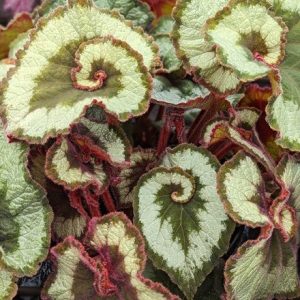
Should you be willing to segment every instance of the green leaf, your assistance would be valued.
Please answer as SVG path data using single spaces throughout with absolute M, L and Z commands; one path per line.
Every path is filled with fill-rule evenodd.
M 140 234 L 127 217 L 122 213 L 112 213 L 100 218 L 94 218 L 91 220 L 87 234 L 84 240 L 87 247 L 92 249 L 99 255 L 91 258 L 81 243 L 70 237 L 66 238 L 64 242 L 58 245 L 51 250 L 52 254 L 57 262 L 57 267 L 51 279 L 48 280 L 44 289 L 43 294 L 46 299 L 60 300 L 67 299 L 106 299 L 115 300 L 119 299 L 130 300 L 147 300 L 151 299 L 166 300 L 178 300 L 178 297 L 173 295 L 161 285 L 144 278 L 142 275 L 144 268 L 146 256 L 144 250 L 144 245 L 143 240 Z
M 141 1 L 137 0 L 113 0 L 115 1 L 107 0 L 94 0 L 96 6 L 100 8 L 105 8 L 110 10 L 114 9 L 118 11 L 127 19 L 132 21 L 135 26 L 140 26 L 145 28 L 151 23 L 154 18 L 154 16 L 150 9 L 150 7 L 145 3 Z
M 300 21 L 290 31 L 288 35 L 288 41 L 286 49 L 286 59 L 280 67 L 280 73 L 281 81 L 274 83 L 275 86 L 279 85 L 280 86 L 275 88 L 280 90 L 269 104 L 267 108 L 267 121 L 273 129 L 279 132 L 277 143 L 283 147 L 295 151 L 300 151 L 300 121 L 299 117 L 300 113 L 300 88 L 299 90 L 300 82 L 300 63 L 299 65 L 300 57 L 299 49 L 300 43 Z M 279 77 L 274 80 L 278 81 Z
M 269 153 L 263 150 L 253 142 L 249 133 L 240 128 L 235 128 L 229 124 L 228 120 L 222 119 L 214 119 L 208 123 L 203 132 L 202 136 L 204 144 L 206 147 L 227 138 L 231 140 L 235 144 L 239 146 L 246 152 L 252 156 L 264 166 L 268 170 L 272 172 L 275 170 L 274 162 L 272 158 Z
M 192 72 L 196 80 L 207 84 L 209 88 L 213 89 L 220 93 L 227 93 L 238 88 L 240 81 L 232 70 L 220 64 L 216 55 L 215 44 L 205 41 L 205 25 L 207 20 L 215 16 L 216 13 L 227 5 L 228 0 L 218 0 L 214 1 L 208 5 L 206 0 L 182 0 L 177 2 L 176 6 L 173 12 L 173 16 L 175 20 L 175 24 L 172 36 L 178 57 L 182 60 L 187 71 Z
M 210 91 L 204 87 L 191 81 L 186 79 L 182 80 L 178 80 L 170 81 L 166 77 L 160 76 L 156 76 L 154 79 L 154 85 L 152 97 L 152 101 L 161 105 L 169 106 L 184 107 L 191 107 L 199 105 L 202 102 L 204 102 L 204 98 L 210 94 Z
M 169 35 L 160 35 L 156 37 L 155 36 L 155 41 L 159 47 L 161 60 L 163 64 L 163 71 L 169 73 L 171 73 L 177 71 L 181 68 L 182 62 L 178 58 L 176 55 L 176 51 Z
M 83 216 L 80 215 L 77 210 L 71 207 L 68 195 L 64 189 L 64 188 L 55 184 L 47 178 L 45 172 L 46 152 L 42 149 L 32 147 L 29 153 L 28 160 L 28 168 L 30 172 L 32 179 L 41 185 L 47 192 L 47 196 L 49 203 L 53 210 L 54 216 L 51 228 L 52 230 L 52 236 L 56 239 L 60 240 L 65 238 L 70 235 L 78 238 L 82 236 L 86 227 L 86 221 Z
M 273 69 L 267 65 L 277 66 L 284 57 L 285 36 L 288 29 L 282 21 L 273 17 L 269 14 L 268 9 L 261 1 L 255 0 L 249 1 L 236 1 L 237 3 L 225 8 L 216 15 L 216 17 L 208 21 L 207 26 L 207 37 L 209 41 L 217 45 L 217 55 L 221 63 L 233 69 L 237 76 L 243 81 L 251 81 L 265 76 Z M 253 57 L 258 54 L 263 61 L 262 62 Z
M 238 223 L 253 227 L 262 227 L 271 223 L 267 213 L 263 207 L 264 195 L 265 191 L 264 182 L 259 168 L 254 160 L 243 152 L 239 152 L 229 161 L 222 165 L 218 173 L 217 179 L 218 185 L 218 192 L 224 204 L 227 213 Z
M 0 293 L 0 300 L 2 300 L 13 299 L 17 292 L 17 286 L 14 281 L 14 277 L 11 272 L 7 271 L 0 263 L 0 288 L 1 286 Z
M 56 263 L 56 269 L 54 273 L 50 275 L 46 282 L 42 292 L 42 298 L 52 300 L 81 299 L 101 300 L 102 298 L 98 296 L 94 288 L 94 273 L 98 272 L 93 261 L 80 243 L 72 237 L 68 237 L 60 244 L 51 249 L 51 253 Z
M 85 108 L 95 102 L 104 106 L 107 111 L 115 115 L 122 121 L 143 113 L 148 109 L 151 90 L 151 76 L 147 70 L 157 65 L 157 48 L 153 43 L 151 38 L 139 29 L 135 29 L 127 22 L 114 13 L 99 9 L 84 2 L 58 9 L 50 16 L 44 18 L 31 33 L 31 41 L 23 52 L 18 57 L 17 67 L 11 73 L 7 82 L 5 80 L 1 101 L 7 132 L 15 137 L 35 143 L 44 143 L 49 136 L 56 136 L 60 133 L 68 133 L 69 125 L 83 115 Z M 59 33 L 60 39 L 56 39 Z
M 298 224 L 300 224 L 300 161 L 295 156 L 285 155 L 277 166 L 277 174 L 285 184 L 290 193 L 288 204 L 295 209 L 297 214 Z M 299 232 L 298 234 L 298 241 L 299 239 Z
M 135 26 L 140 26 L 146 28 L 152 21 L 154 17 L 148 5 L 147 5 L 141 1 L 137 0 L 94 0 L 94 5 L 102 9 L 116 10 L 127 19 L 132 21 Z M 46 16 L 56 8 L 59 6 L 64 6 L 67 1 L 65 0 L 44 0 L 41 5 L 41 6 L 36 9 L 35 14 L 37 18 L 44 16 Z
M 15 39 L 10 43 L 8 57 L 12 59 L 16 59 L 17 57 L 17 52 L 22 49 L 23 49 L 25 45 L 29 39 L 29 32 L 31 31 L 26 31 L 28 32 L 21 33 L 18 35 L 16 39 Z
M 119 198 L 120 206 L 123 207 L 131 206 L 134 198 L 134 192 L 133 190 L 137 183 L 140 177 L 145 173 L 151 168 L 151 164 L 155 163 L 156 159 L 157 159 L 155 151 L 151 149 L 145 149 L 147 150 L 137 148 L 133 152 L 130 157 L 130 166 L 121 170 L 120 174 L 118 176 L 120 179 L 120 183 L 116 186 L 116 190 Z
M 273 6 L 273 10 L 275 11 L 276 15 L 280 16 L 288 25 L 293 25 L 296 21 L 297 19 L 299 22 L 300 9 L 299 2 L 294 0 L 267 0 L 267 2 Z
M 270 209 L 270 213 L 272 217 L 273 223 L 278 230 L 279 230 L 285 242 L 289 241 L 292 237 L 293 238 L 296 232 L 297 228 L 296 213 L 295 209 L 290 206 L 286 204 L 286 200 L 283 200 L 279 198 L 274 200 Z
M 118 285 L 119 292 L 125 300 L 135 299 L 139 300 L 156 299 L 165 300 L 163 299 L 176 300 L 179 298 L 173 295 L 161 285 L 159 284 L 143 278 L 142 273 L 144 270 L 146 260 L 146 256 L 143 239 L 138 230 L 123 213 L 113 213 L 103 217 L 100 219 L 92 219 L 86 238 L 91 247 L 103 254 L 105 254 L 108 249 L 108 255 L 110 258 L 111 263 L 114 263 L 116 268 L 115 272 L 127 277 L 127 283 L 124 281 L 122 285 Z
M 260 112 L 257 110 L 253 108 L 238 108 L 234 111 L 236 112 L 234 119 L 231 123 L 232 126 L 237 127 L 241 127 L 249 130 L 253 128 L 256 124 L 260 116 Z
M 28 147 L 20 143 L 8 143 L 5 138 L 2 130 L 0 140 L 0 151 L 2 155 L 0 163 L 0 239 L 0 264 L 4 266 L 18 276 L 22 276 L 34 274 L 37 269 L 38 265 L 47 255 L 50 239 L 50 226 L 52 219 L 52 212 L 47 200 L 44 190 L 31 180 L 25 165 L 27 158 L 27 153 Z
M 172 17 L 167 16 L 163 16 L 159 18 L 156 25 L 155 26 L 151 31 L 151 35 L 155 37 L 162 35 L 166 35 L 170 34 L 172 30 L 174 25 L 174 21 Z
M 297 272 L 296 256 L 292 248 L 290 243 L 284 243 L 279 234 L 275 232 L 267 237 L 261 237 L 254 241 L 248 241 L 239 248 L 237 254 L 231 257 L 226 263 L 225 272 L 226 279 L 225 284 L 228 299 L 245 300 L 270 299 L 276 298 L 282 299 L 298 297 L 299 282 Z
M 5 27 L 0 26 L 0 59 L 7 58 L 8 56 L 11 43 L 17 38 L 18 38 L 19 34 L 23 33 L 27 31 L 33 27 L 32 20 L 29 14 L 24 12 L 25 13 L 18 14 L 14 19 L 10 21 L 10 22 L 5 29 Z
M 134 201 L 134 219 L 145 238 L 147 245 L 147 252 L 155 266 L 167 272 L 170 277 L 180 288 L 188 299 L 193 299 L 198 287 L 212 270 L 218 258 L 226 252 L 232 229 L 232 224 L 226 215 L 216 189 L 216 175 L 219 165 L 213 156 L 206 150 L 190 145 L 183 144 L 167 152 L 163 159 L 161 167 L 153 169 L 140 179 L 136 188 L 136 197 Z
M 9 70 L 14 67 L 14 63 L 13 65 L 9 60 L 9 62 L 7 61 L 2 61 L 4 60 L 0 61 L 0 84 L 2 80 L 6 77 Z
M 73 125 L 71 132 L 72 132 L 72 138 L 77 142 L 81 149 L 86 149 L 100 159 L 106 160 L 114 165 L 124 167 L 129 163 L 129 157 L 132 150 L 130 143 L 125 133 L 121 127 L 117 125 L 109 124 L 106 116 L 102 109 L 96 106 L 92 106 L 87 112 L 85 117 L 81 119 L 79 123 Z
M 98 162 L 92 156 L 87 162 L 80 159 L 80 153 L 72 142 L 67 138 L 62 138 L 52 145 L 47 153 L 45 170 L 48 177 L 54 182 L 65 187 L 67 190 L 74 190 L 91 186 L 95 187 L 97 192 L 103 191 L 106 187 L 108 183 L 108 178 L 103 168 L 102 163 Z

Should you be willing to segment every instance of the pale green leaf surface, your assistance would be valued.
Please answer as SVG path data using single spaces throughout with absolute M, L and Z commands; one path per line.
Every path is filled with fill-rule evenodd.
M 226 93 L 237 88 L 239 84 L 239 80 L 231 69 L 225 67 L 219 64 L 213 44 L 205 40 L 205 25 L 207 20 L 215 16 L 217 12 L 225 7 L 229 0 L 220 0 L 214 1 L 208 4 L 206 0 L 179 0 L 173 13 L 175 24 L 172 36 L 174 44 L 177 50 L 178 55 L 183 61 L 186 69 L 193 70 L 197 80 L 204 80 L 206 84 L 221 93 Z
M 248 241 L 238 249 L 238 253 L 229 259 L 226 264 L 225 270 L 226 282 L 225 286 L 227 291 L 228 299 L 243 300 L 254 300 L 263 299 L 282 298 L 286 299 L 297 295 L 298 285 L 298 278 L 296 264 L 296 257 L 290 243 L 284 243 L 278 232 L 274 232 L 271 237 L 253 241 Z
M 15 66 L 12 64 L 8 64 L 2 61 L 0 61 L 0 82 L 5 78 L 9 70 Z
M 254 1 L 238 3 L 230 8 L 226 8 L 213 19 L 209 20 L 207 27 L 207 35 L 209 40 L 218 46 L 217 51 L 218 57 L 224 65 L 228 66 L 234 70 L 239 78 L 243 81 L 251 81 L 265 76 L 272 70 L 269 66 L 255 59 L 253 54 L 258 53 L 267 64 L 275 65 L 279 64 L 284 54 L 283 50 L 285 33 L 287 29 L 281 22 L 269 15 L 268 10 L 265 6 L 258 3 Z
M 260 113 L 257 111 L 253 109 L 249 108 L 239 108 L 241 109 L 236 109 L 236 114 L 234 119 L 231 123 L 233 126 L 238 127 L 243 127 L 247 129 L 251 129 L 254 128 L 260 116 Z
M 182 107 L 187 107 L 199 104 L 206 97 L 210 94 L 210 91 L 204 87 L 191 81 L 186 79 L 180 80 L 176 80 L 172 82 L 165 77 L 161 76 L 155 76 L 154 79 L 154 85 L 153 89 L 152 100 L 162 105 Z
M 167 152 L 163 159 L 161 168 L 153 169 L 141 178 L 136 189 L 136 197 L 134 201 L 134 212 L 135 220 L 146 240 L 148 249 L 147 253 L 157 267 L 166 271 L 170 277 L 180 288 L 185 294 L 188 299 L 192 299 L 198 287 L 212 270 L 215 262 L 227 249 L 232 228 L 216 190 L 216 174 L 218 167 L 218 163 L 207 151 L 191 145 L 181 145 Z M 195 183 L 195 190 L 191 197 L 189 190 L 190 182 L 187 177 L 178 182 L 177 172 L 189 174 Z M 177 203 L 173 196 L 187 197 L 184 204 Z
M 19 50 L 24 48 L 24 47 L 26 43 L 29 39 L 29 31 L 27 31 L 27 32 L 19 34 L 15 40 L 14 40 L 10 43 L 8 57 L 14 59 L 16 59 L 16 55 Z
M 114 114 L 124 121 L 132 116 L 141 114 L 147 110 L 150 96 L 151 78 L 145 67 L 150 68 L 157 63 L 156 48 L 149 37 L 137 29 L 133 29 L 129 24 L 122 20 L 115 14 L 92 7 L 86 6 L 74 5 L 70 8 L 58 9 L 51 18 L 47 18 L 37 26 L 31 37 L 31 43 L 19 59 L 17 67 L 4 87 L 2 102 L 8 132 L 20 138 L 29 140 L 33 142 L 45 142 L 49 136 L 68 131 L 69 125 L 82 115 L 86 105 L 90 105 L 93 100 L 103 103 L 107 110 Z M 81 90 L 81 86 L 74 87 L 70 75 L 71 69 L 75 68 L 79 62 L 78 70 L 79 78 L 90 85 L 87 72 L 91 72 L 91 77 L 97 75 L 97 71 L 104 70 L 107 76 L 103 86 L 99 85 L 96 91 Z M 99 39 L 95 42 L 90 41 L 97 37 L 109 36 L 113 36 L 116 40 L 109 38 Z M 74 60 L 74 57 L 77 52 L 77 64 Z M 87 42 L 80 47 L 79 53 L 77 49 L 84 42 Z M 126 105 L 122 104 L 126 101 Z
M 118 286 L 119 292 L 125 300 L 137 299 L 138 300 L 178 300 L 178 298 L 172 294 L 161 285 L 150 282 L 146 282 L 141 275 L 144 269 L 146 256 L 142 237 L 137 229 L 123 213 L 117 213 L 104 216 L 103 218 L 97 220 L 93 219 L 90 225 L 89 231 L 87 235 L 91 245 L 95 250 L 101 251 L 102 248 L 108 247 L 110 258 L 113 262 L 118 262 L 121 256 L 122 262 L 116 265 L 120 273 L 128 276 L 127 278 L 128 282 L 122 286 Z
M 62 243 L 51 249 L 51 251 L 56 260 L 56 271 L 48 278 L 42 293 L 44 299 L 55 300 L 62 300 L 71 299 L 75 300 L 86 299 L 97 300 L 104 299 L 97 295 L 93 285 L 94 281 L 94 269 L 90 259 L 80 243 L 69 236 L 63 243 Z
M 280 67 L 281 85 L 282 93 L 276 98 L 271 101 L 267 108 L 267 120 L 272 128 L 279 132 L 277 142 L 280 146 L 296 151 L 300 151 L 300 88 L 300 53 L 299 49 L 300 45 L 300 21 L 290 31 L 288 35 L 288 41 L 286 49 L 286 59 Z
M 52 212 L 47 200 L 45 193 L 38 185 L 33 182 L 27 172 L 25 164 L 27 157 L 27 148 L 24 144 L 18 143 L 8 143 L 1 131 L 0 144 L 0 151 L 2 155 L 0 162 L 0 220 L 0 238 L 1 242 L 0 247 L 0 264 L 6 265 L 7 269 L 14 271 L 15 275 L 27 275 L 34 274 L 38 266 L 38 263 L 44 259 L 48 251 L 50 236 L 50 226 L 52 219 Z
M 259 168 L 253 159 L 241 152 L 234 156 L 234 158 L 222 165 L 218 173 L 218 191 L 228 214 L 238 223 L 247 225 L 253 227 L 258 227 L 268 225 L 270 221 L 267 215 L 263 210 L 262 207 L 264 192 L 264 183 Z
M 14 281 L 14 279 L 12 273 L 6 270 L 5 267 L 4 267 L 0 265 L 0 300 L 4 300 L 11 299 L 15 296 L 17 290 L 17 286 Z

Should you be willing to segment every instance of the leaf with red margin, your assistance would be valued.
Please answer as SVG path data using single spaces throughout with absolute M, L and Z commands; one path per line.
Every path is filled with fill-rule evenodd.
M 73 125 L 71 131 L 72 140 L 84 151 L 93 155 L 101 160 L 105 160 L 117 167 L 123 167 L 128 165 L 130 155 L 132 151 L 132 148 L 126 134 L 122 128 L 116 124 L 109 124 L 112 123 L 101 108 L 97 106 L 93 106 L 87 110 L 85 117 L 81 118 L 79 123 Z
M 289 241 L 295 235 L 297 228 L 297 222 L 296 213 L 295 209 L 285 203 L 287 202 L 279 198 L 275 200 L 274 201 L 270 209 L 270 214 L 272 217 L 273 222 L 275 226 L 280 232 L 285 242 Z
M 174 300 L 179 298 L 172 294 L 160 284 L 152 282 L 151 280 L 145 279 L 142 275 L 145 266 L 146 258 L 145 247 L 143 239 L 138 230 L 123 213 L 111 213 L 99 219 L 95 218 L 90 222 L 86 238 L 86 243 L 89 243 L 99 254 L 99 260 L 110 270 L 109 274 L 111 281 L 115 282 L 118 289 L 117 294 L 122 295 L 124 299 L 132 300 L 137 299 L 141 300 L 152 299 L 170 299 Z M 99 291 L 102 285 L 97 285 Z
M 67 238 L 64 242 L 53 248 L 51 252 L 56 262 L 56 270 L 52 277 L 47 282 L 43 291 L 43 299 L 63 300 L 68 299 L 103 299 L 146 300 L 150 299 L 165 300 L 179 300 L 177 296 L 173 295 L 165 288 L 161 284 L 155 283 L 143 277 L 142 273 L 144 269 L 146 257 L 144 243 L 142 237 L 137 229 L 123 213 L 112 213 L 100 218 L 93 218 L 90 222 L 88 231 L 85 240 L 86 245 L 92 248 L 99 254 L 91 258 L 82 245 L 72 237 Z
M 209 90 L 202 86 L 193 82 L 193 81 L 185 79 L 181 80 L 175 80 L 171 81 L 165 77 L 161 76 L 155 76 L 154 79 L 154 85 L 153 90 L 152 97 L 151 101 L 160 105 L 167 106 L 172 106 L 182 108 L 198 107 L 201 104 L 205 103 L 206 97 L 210 94 Z
M 51 249 L 52 259 L 55 263 L 55 271 L 47 280 L 42 292 L 42 299 L 47 300 L 85 299 L 98 300 L 103 299 L 98 296 L 94 288 L 94 277 L 96 273 L 100 273 L 96 266 L 96 262 L 88 255 L 81 243 L 72 237 L 67 237 L 63 242 Z
M 293 207 L 296 211 L 297 215 L 298 225 L 299 226 L 300 222 L 300 161 L 298 156 L 294 155 L 295 156 L 289 155 L 285 155 L 281 160 L 278 165 L 276 169 L 278 175 L 285 184 L 287 188 L 290 192 L 290 195 L 288 200 L 288 204 Z M 298 227 L 297 233 L 298 243 L 299 241 L 299 227 Z
M 5 27 L 0 26 L 0 59 L 7 58 L 8 56 L 10 45 L 18 36 L 21 33 L 23 33 L 27 31 L 33 27 L 33 25 L 31 17 L 28 13 L 22 13 L 18 15 L 12 20 L 11 20 L 9 24 Z
M 227 260 L 225 268 L 225 287 L 228 300 L 246 300 L 269 299 L 275 298 L 280 299 L 293 298 L 299 295 L 299 281 L 297 273 L 297 267 L 296 252 L 290 243 L 285 243 L 277 232 L 273 232 L 272 228 L 270 229 L 264 229 L 258 239 L 248 241 L 239 248 L 236 254 L 232 256 Z
M 41 147 L 32 146 L 28 158 L 28 166 L 32 179 L 41 185 L 46 190 L 49 203 L 53 210 L 54 214 L 54 218 L 51 226 L 52 230 L 52 237 L 57 240 L 61 240 L 70 235 L 74 236 L 78 238 L 82 236 L 86 227 L 86 219 L 74 208 L 70 205 L 70 201 L 68 195 L 63 187 L 55 184 L 46 177 L 45 172 L 46 151 Z
M 216 143 L 227 138 L 228 139 L 235 144 L 239 146 L 246 152 L 257 159 L 265 168 L 273 172 L 275 169 L 275 164 L 272 158 L 269 153 L 263 150 L 253 142 L 252 137 L 252 132 L 248 131 L 241 128 L 236 128 L 230 125 L 226 119 L 215 119 L 208 123 L 208 124 L 204 130 L 202 136 L 203 142 L 206 147 Z
M 264 207 L 265 188 L 263 179 L 259 168 L 254 160 L 243 152 L 238 152 L 233 158 L 222 165 L 217 175 L 218 192 L 224 204 L 227 213 L 237 222 L 252 227 L 262 227 L 271 224 L 267 211 Z
M 116 191 L 119 198 L 120 206 L 124 208 L 125 207 L 131 206 L 134 198 L 134 193 L 133 191 L 140 177 L 145 173 L 151 169 L 151 164 L 154 164 L 157 159 L 156 152 L 152 149 L 148 149 L 136 148 L 133 152 L 130 157 L 130 167 L 122 169 L 118 177 L 119 177 L 120 181 L 116 187 Z
M 93 157 L 89 157 L 86 161 L 81 156 L 79 151 L 73 143 L 67 138 L 61 138 L 54 143 L 47 152 L 45 168 L 46 175 L 53 181 L 58 184 L 63 186 L 67 189 L 73 191 L 77 189 L 93 186 L 99 193 L 105 189 L 108 183 L 108 178 L 101 163 L 97 162 Z

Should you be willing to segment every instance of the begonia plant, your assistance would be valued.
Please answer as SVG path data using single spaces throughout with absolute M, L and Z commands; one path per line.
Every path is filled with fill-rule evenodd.
M 300 298 L 299 264 L 300 172 L 300 2 L 296 0 L 47 0 L 41 1 L 4 1 L 0 15 L 8 10 L 14 15 L 9 22 L 0 18 L 0 117 L 0 300 L 35 298 L 46 300 L 217 300 L 263 300 Z M 34 287 L 23 288 L 23 283 L 43 272 L 46 261 L 50 269 Z

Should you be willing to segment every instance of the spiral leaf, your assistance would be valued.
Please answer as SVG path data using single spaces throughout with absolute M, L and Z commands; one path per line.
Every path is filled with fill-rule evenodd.
M 217 14 L 217 16 L 207 22 L 207 36 L 209 41 L 217 45 L 217 55 L 223 64 L 233 69 L 237 76 L 243 81 L 249 81 L 266 76 L 271 70 L 270 65 L 274 66 L 279 64 L 284 57 L 285 35 L 288 29 L 282 21 L 271 16 L 266 8 L 261 1 L 253 0 L 249 1 L 236 1 L 237 3 L 225 8 Z M 259 56 L 259 60 L 255 60 L 255 56 Z
M 240 81 L 234 72 L 229 68 L 222 66 L 219 62 L 215 51 L 214 44 L 206 41 L 205 38 L 205 25 L 207 20 L 215 16 L 217 12 L 225 7 L 229 0 L 218 0 L 209 2 L 205 0 L 181 0 L 177 2 L 173 15 L 175 19 L 175 26 L 172 34 L 175 47 L 176 47 L 178 56 L 183 60 L 186 69 L 194 74 L 196 80 L 205 82 L 210 87 L 221 93 L 228 93 L 229 91 L 237 89 Z
M 150 24 L 153 19 L 153 15 L 150 10 L 149 6 L 142 2 L 138 0 L 117 0 L 113 1 L 107 0 L 93 0 L 96 6 L 102 9 L 107 9 L 111 10 L 115 9 L 127 19 L 132 21 L 135 26 L 141 26 L 145 28 Z M 52 11 L 59 6 L 62 6 L 66 4 L 67 0 L 44 0 L 41 5 L 41 6 L 36 9 L 35 13 L 36 17 L 40 17 L 48 15 Z
M 84 109 L 94 101 L 104 106 L 106 110 L 117 116 L 120 120 L 124 121 L 133 116 L 142 114 L 147 110 L 151 91 L 151 77 L 147 70 L 155 66 L 157 62 L 157 48 L 153 45 L 152 40 L 138 29 L 133 29 L 129 23 L 120 18 L 118 14 L 97 8 L 87 1 L 71 1 L 68 7 L 58 8 L 46 18 L 40 20 L 35 30 L 32 31 L 30 41 L 23 53 L 18 55 L 18 65 L 9 75 L 8 81 L 4 83 L 3 95 L 1 100 L 7 132 L 16 137 L 35 143 L 44 143 L 49 136 L 55 136 L 59 133 L 66 133 L 69 129 L 69 125 L 75 121 L 84 113 Z
M 148 255 L 157 267 L 166 271 L 170 277 L 180 288 L 185 294 L 188 299 L 193 299 L 198 287 L 212 270 L 219 256 L 226 252 L 232 229 L 231 223 L 226 215 L 222 204 L 217 194 L 216 187 L 216 174 L 218 167 L 217 161 L 211 156 L 209 152 L 191 145 L 181 145 L 167 152 L 163 159 L 161 167 L 153 169 L 140 179 L 136 188 L 136 196 L 134 200 L 134 212 L 135 222 L 139 227 L 146 240 L 148 248 Z

